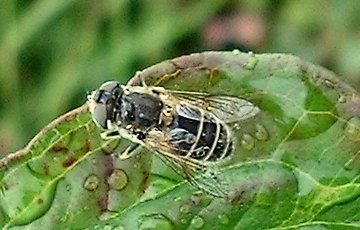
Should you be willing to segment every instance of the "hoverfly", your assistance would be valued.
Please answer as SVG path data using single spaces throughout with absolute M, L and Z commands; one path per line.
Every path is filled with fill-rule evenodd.
M 105 130 L 102 134 L 103 139 L 116 138 L 126 138 L 133 142 L 120 156 L 121 159 L 128 159 L 137 147 L 142 146 L 154 152 L 177 172 L 196 187 L 214 196 L 225 198 L 226 194 L 219 184 L 212 166 L 219 161 L 231 156 L 234 146 L 230 128 L 227 124 L 254 117 L 260 109 L 248 101 L 234 96 L 226 96 L 212 95 L 205 93 L 167 90 L 162 87 L 152 86 L 126 86 L 114 81 L 109 81 L 102 84 L 100 88 L 88 96 L 88 103 L 94 122 Z M 200 173 L 200 177 L 196 175 Z

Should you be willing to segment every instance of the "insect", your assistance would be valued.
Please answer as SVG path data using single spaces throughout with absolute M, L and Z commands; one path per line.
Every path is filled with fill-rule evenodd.
M 89 108 L 94 122 L 105 130 L 102 134 L 103 139 L 118 138 L 126 138 L 134 143 L 119 155 L 121 159 L 129 159 L 139 146 L 143 146 L 155 153 L 178 173 L 196 187 L 214 196 L 225 197 L 226 193 L 217 182 L 217 173 L 213 166 L 218 162 L 232 155 L 234 146 L 230 128 L 227 124 L 241 121 L 255 116 L 260 109 L 250 102 L 240 98 L 232 96 L 211 95 L 206 93 L 168 90 L 162 87 L 152 86 L 125 86 L 116 81 L 107 81 L 99 89 L 91 93 L 88 97 Z

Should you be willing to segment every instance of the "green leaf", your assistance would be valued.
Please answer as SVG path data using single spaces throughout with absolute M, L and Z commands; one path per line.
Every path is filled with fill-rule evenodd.
M 59 229 L 69 228 L 74 229 L 84 228 L 97 222 L 100 217 L 108 213 L 120 211 L 132 204 L 140 198 L 146 188 L 151 162 L 149 155 L 139 155 L 125 162 L 117 159 L 113 152 L 122 150 L 129 143 L 125 140 L 116 140 L 104 142 L 99 138 L 100 132 L 93 122 L 85 105 L 60 117 L 46 127 L 31 141 L 27 147 L 20 151 L 9 155 L 0 161 L 1 171 L 1 179 L 0 183 L 1 193 L 0 205 L 1 205 L 0 219 L 1 227 L 6 228 L 12 226 L 26 225 L 27 229 L 42 229 L 46 226 Z
M 139 85 L 142 78 L 149 85 L 161 85 L 168 89 L 209 92 L 213 94 L 234 95 L 250 101 L 261 109 L 255 117 L 231 125 L 236 150 L 230 159 L 218 163 L 222 171 L 220 177 L 228 188 L 228 198 L 215 198 L 198 191 L 188 183 L 180 178 L 159 160 L 143 150 L 128 160 L 120 161 L 111 153 L 120 153 L 127 145 L 128 141 L 120 140 L 109 143 L 102 141 L 84 106 L 60 118 L 46 128 L 23 150 L 0 160 L 3 167 L 1 178 L 0 221 L 3 227 L 18 226 L 13 228 L 50 226 L 54 228 L 133 229 L 359 229 L 360 217 L 358 210 L 360 203 L 359 169 L 360 139 L 360 98 L 358 92 L 339 80 L 333 73 L 291 55 L 275 54 L 255 55 L 235 52 L 208 52 L 181 57 L 155 65 L 136 75 L 128 84 Z

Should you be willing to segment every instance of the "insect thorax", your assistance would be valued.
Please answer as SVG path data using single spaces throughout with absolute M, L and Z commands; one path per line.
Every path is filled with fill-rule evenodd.
M 122 102 L 120 108 L 119 118 L 121 122 L 122 126 L 126 127 L 130 125 L 134 129 L 145 130 L 158 124 L 159 123 L 160 115 L 162 110 L 163 104 L 161 100 L 151 95 L 134 92 L 135 93 L 130 93 L 124 97 L 123 96 Z

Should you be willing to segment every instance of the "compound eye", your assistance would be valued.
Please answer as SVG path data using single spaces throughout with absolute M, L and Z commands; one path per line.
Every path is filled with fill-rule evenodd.
M 104 83 L 100 86 L 99 90 L 107 91 L 108 92 L 112 92 L 114 89 L 121 88 L 121 84 L 120 86 L 119 82 L 115 81 L 108 81 Z
M 93 97 L 93 99 L 96 103 L 101 104 L 107 104 L 111 99 L 112 95 L 108 92 L 101 90 L 97 90 L 99 91 L 96 91 Z
M 119 82 L 115 81 L 110 81 L 103 83 L 100 87 L 98 91 L 105 92 L 106 92 L 110 93 L 113 97 L 115 99 L 120 98 L 123 93 L 123 87 Z
M 97 103 L 94 107 L 93 111 L 92 112 L 92 116 L 94 121 L 100 126 L 105 129 L 107 129 L 107 125 L 108 115 L 106 105 L 104 104 Z

